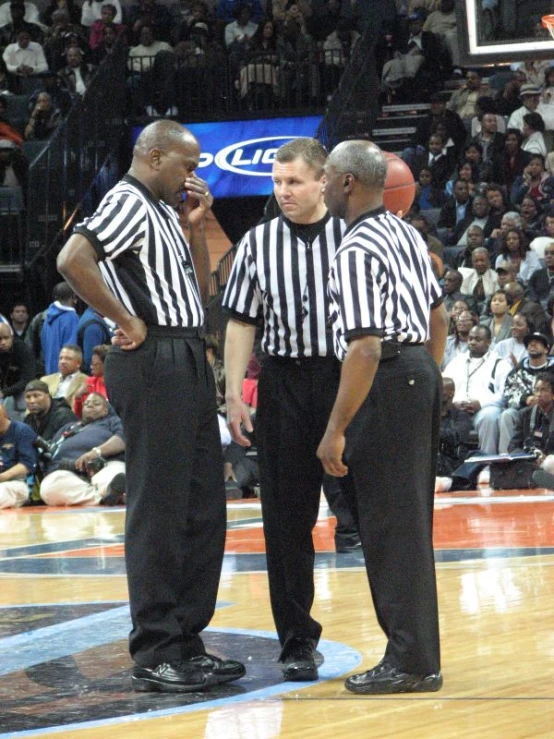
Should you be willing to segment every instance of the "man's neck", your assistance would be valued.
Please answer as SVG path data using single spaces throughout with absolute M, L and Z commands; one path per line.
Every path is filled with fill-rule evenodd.
M 542 355 L 538 357 L 529 357 L 529 365 L 534 368 L 541 368 L 547 365 L 547 360 L 546 356 Z

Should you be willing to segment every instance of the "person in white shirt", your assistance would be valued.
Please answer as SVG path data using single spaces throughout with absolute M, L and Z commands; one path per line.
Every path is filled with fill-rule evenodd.
M 249 5 L 238 5 L 235 10 L 236 20 L 226 25 L 224 31 L 224 39 L 227 49 L 235 42 L 241 43 L 247 41 L 252 38 L 259 25 L 250 20 L 252 14 Z
M 30 35 L 28 31 L 22 30 L 18 34 L 16 43 L 10 44 L 6 47 L 3 53 L 3 58 L 9 73 L 20 77 L 27 77 L 48 71 L 48 64 L 42 47 L 39 43 L 31 41 Z
M 490 266 L 490 257 L 487 249 L 483 247 L 478 247 L 471 253 L 472 268 L 460 267 L 459 270 L 464 277 L 461 290 L 464 295 L 472 295 L 481 309 L 486 298 L 491 296 L 498 288 L 498 281 L 496 272 Z
M 502 412 L 502 402 L 505 380 L 512 368 L 510 363 L 490 351 L 491 337 L 490 329 L 485 326 L 476 326 L 470 331 L 468 339 L 469 352 L 455 357 L 444 369 L 443 376 L 453 379 L 456 389 L 453 406 L 471 415 L 478 434 L 480 450 L 488 454 L 498 453 L 499 431 L 498 420 Z
M 523 104 L 512 113 L 508 121 L 507 129 L 517 129 L 523 133 L 524 115 L 537 111 L 540 101 L 540 88 L 533 84 L 526 83 L 521 85 L 519 95 Z

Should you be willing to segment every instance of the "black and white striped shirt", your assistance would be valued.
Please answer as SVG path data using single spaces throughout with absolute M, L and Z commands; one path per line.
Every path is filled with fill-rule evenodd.
M 202 327 L 204 318 L 199 290 L 190 253 L 176 211 L 162 201 L 157 201 L 142 183 L 127 174 L 103 199 L 95 214 L 76 226 L 75 232 L 84 235 L 92 244 L 100 259 L 99 266 L 107 286 L 131 314 L 140 317 L 146 324 L 175 327 Z
M 363 215 L 348 228 L 331 268 L 329 280 L 330 311 L 337 357 L 343 362 L 351 338 L 364 335 L 373 335 L 404 343 L 422 343 L 429 339 L 430 309 L 442 302 L 442 292 L 432 271 L 427 248 L 419 233 L 410 225 L 383 209 L 383 207 Z
M 264 332 L 262 340 L 262 350 L 269 355 L 292 358 L 333 355 L 332 338 L 328 323 L 329 307 L 327 288 L 329 268 L 341 240 L 346 225 L 339 219 L 327 216 L 313 228 L 295 224 L 281 216 L 251 229 L 240 242 L 223 300 L 223 307 L 239 320 L 254 324 L 261 312 L 264 320 Z

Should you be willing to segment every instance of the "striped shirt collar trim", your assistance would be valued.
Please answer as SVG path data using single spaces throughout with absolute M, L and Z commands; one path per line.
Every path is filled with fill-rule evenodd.
M 360 222 L 369 218 L 374 218 L 386 212 L 386 208 L 382 205 L 377 208 L 364 212 L 358 216 L 355 220 L 350 223 L 347 228 L 343 237 L 350 233 Z
M 139 180 L 133 176 L 128 173 L 123 176 L 122 181 L 127 183 L 135 187 L 147 198 L 154 204 L 158 206 L 160 201 L 154 197 L 153 193 Z

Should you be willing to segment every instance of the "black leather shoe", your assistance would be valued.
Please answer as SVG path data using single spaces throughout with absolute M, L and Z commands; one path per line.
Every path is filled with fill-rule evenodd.
M 335 541 L 335 547 L 337 553 L 341 553 L 356 552 L 361 551 L 362 545 L 360 539 L 356 538 L 343 543 Z
M 126 477 L 125 473 L 118 473 L 113 478 L 108 485 L 106 491 L 106 495 L 100 501 L 100 505 L 110 506 L 121 505 L 125 504 L 126 481 Z
M 315 649 L 311 640 L 307 639 L 296 638 L 286 645 L 281 656 L 279 661 L 283 663 L 283 674 L 286 681 L 314 681 L 318 679 L 318 671 L 315 661 Z
M 533 472 L 532 476 L 533 480 L 537 485 L 539 487 L 551 490 L 554 490 L 554 475 L 542 469 L 540 469 Z
M 224 660 L 210 654 L 205 653 L 186 660 L 184 664 L 190 665 L 195 669 L 202 669 L 211 683 L 224 683 L 242 678 L 246 673 L 245 667 L 241 662 L 234 660 Z
M 183 662 L 164 663 L 152 668 L 141 667 L 137 665 L 133 668 L 132 677 L 132 687 L 135 692 L 156 692 L 177 693 L 192 692 L 201 690 L 213 684 L 208 679 L 205 673 L 202 669 L 190 666 Z
M 363 673 L 351 676 L 345 680 L 345 687 L 351 692 L 361 694 L 386 694 L 410 692 L 434 692 L 440 690 L 444 681 L 440 673 L 421 676 L 403 672 L 383 660 L 374 668 Z

